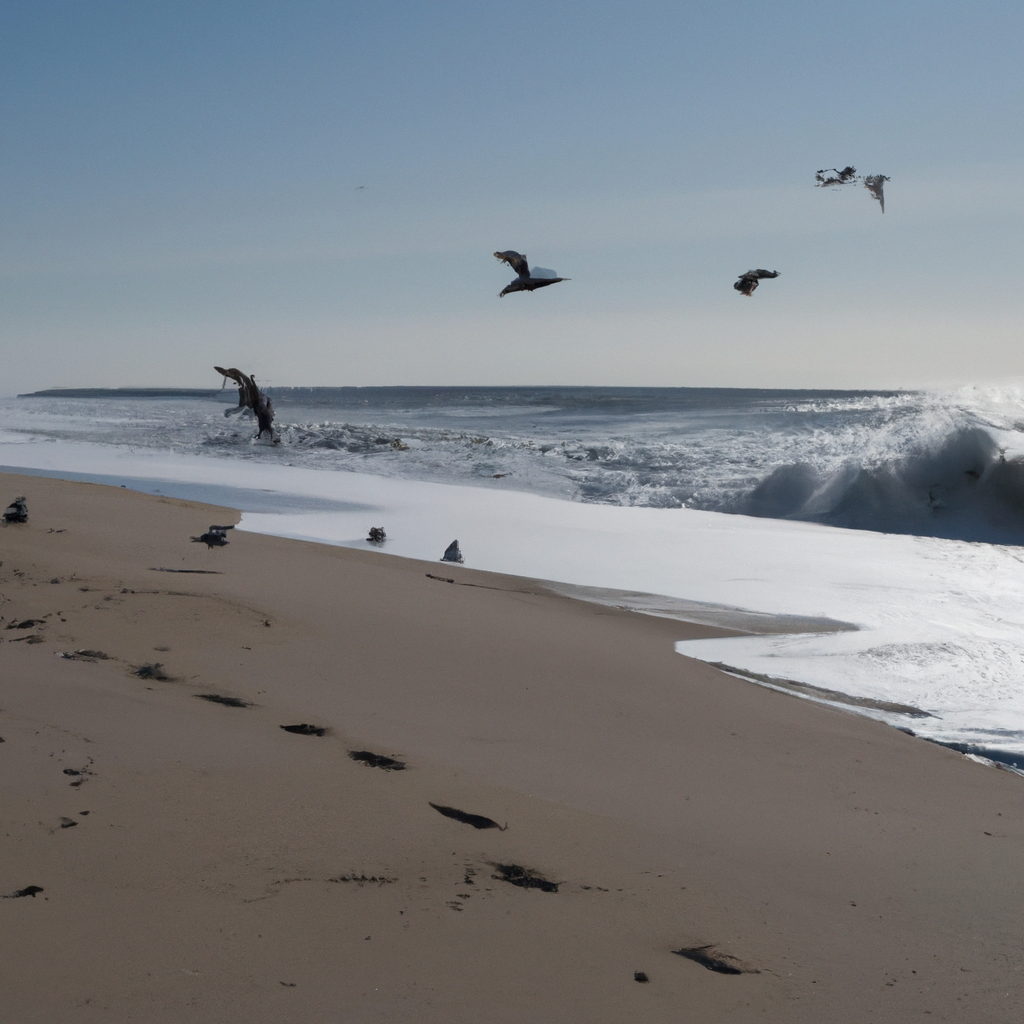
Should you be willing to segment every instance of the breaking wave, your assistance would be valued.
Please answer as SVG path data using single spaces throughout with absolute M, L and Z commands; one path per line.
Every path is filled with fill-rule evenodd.
M 0 427 L 26 434 L 292 464 L 533 491 L 584 502 L 703 510 L 819 522 L 849 528 L 1024 545 L 1024 391 L 1005 387 L 943 393 L 611 388 L 272 388 L 281 443 L 273 446 L 251 442 L 252 426 L 210 399 L 40 398 L 0 402 Z

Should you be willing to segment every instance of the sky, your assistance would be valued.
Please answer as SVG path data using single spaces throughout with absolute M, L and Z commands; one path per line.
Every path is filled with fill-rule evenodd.
M 270 385 L 578 385 L 886 388 L 996 381 L 1024 376 L 1022 296 L 1024 112 L 1024 4 L 997 0 L 842 5 L 825 2 L 605 2 L 225 0 L 5 0 L 0 6 L 0 395 L 55 386 L 220 386 L 212 364 L 238 366 Z M 531 293 L 496 296 L 515 275 L 491 253 L 510 248 L 572 280 Z M 816 170 L 847 165 L 887 176 L 885 214 L 864 188 L 815 189 Z M 781 271 L 747 300 L 731 288 L 738 275 L 758 266 Z

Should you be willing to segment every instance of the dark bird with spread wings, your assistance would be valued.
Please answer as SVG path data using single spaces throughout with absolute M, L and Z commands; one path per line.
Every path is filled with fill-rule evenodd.
M 238 387 L 239 399 L 237 410 L 251 409 L 257 418 L 259 428 L 256 438 L 260 438 L 265 431 L 273 441 L 275 437 L 273 429 L 274 412 L 271 399 L 256 385 L 254 377 L 246 374 L 235 368 L 223 368 L 215 365 L 214 369 L 226 379 L 234 380 Z
M 532 275 L 525 255 L 514 251 L 494 252 L 496 258 L 512 267 L 519 276 L 499 293 L 499 297 L 503 297 L 507 293 L 519 291 L 530 291 L 569 279 L 555 276 L 553 272 L 545 271 L 535 267 L 536 273 Z M 549 273 L 552 276 L 543 276 Z
M 744 296 L 750 297 L 752 293 L 758 286 L 760 280 L 775 278 L 779 276 L 779 271 L 769 271 L 762 269 L 749 270 L 745 273 L 735 282 L 733 287 Z

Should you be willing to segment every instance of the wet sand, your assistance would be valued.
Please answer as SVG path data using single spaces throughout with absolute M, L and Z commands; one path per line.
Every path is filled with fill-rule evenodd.
M 688 624 L 570 599 L 530 580 L 232 531 L 223 549 L 189 542 L 211 525 L 238 521 L 230 510 L 99 486 L 1 474 L 0 504 L 26 494 L 30 522 L 0 529 L 0 896 L 0 991 L 11 1022 L 474 1022 L 693 1022 L 923 1020 L 1018 1022 L 1024 1004 L 1024 780 L 860 717 L 756 686 L 674 653 L 675 640 L 720 634 L 709 624 Z

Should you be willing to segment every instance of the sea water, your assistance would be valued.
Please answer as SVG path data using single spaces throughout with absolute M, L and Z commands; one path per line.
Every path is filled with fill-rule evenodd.
M 53 397 L 0 400 L 0 464 L 131 485 L 240 507 L 245 529 L 364 547 L 369 526 L 385 526 L 389 553 L 435 559 L 456 536 L 471 566 L 594 588 L 590 597 L 678 615 L 683 602 L 711 605 L 709 622 L 752 623 L 729 609 L 824 621 L 800 626 L 814 631 L 681 643 L 679 651 L 783 687 L 868 714 L 923 735 L 1024 767 L 1024 390 L 1007 386 L 945 392 L 875 392 L 558 388 L 339 388 L 273 389 L 280 444 L 255 443 L 253 422 L 231 412 L 235 392 L 205 398 Z

